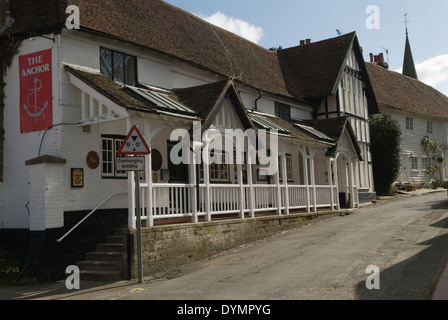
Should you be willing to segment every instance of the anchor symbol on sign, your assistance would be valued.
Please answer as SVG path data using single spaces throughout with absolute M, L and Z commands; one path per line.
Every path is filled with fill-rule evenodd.
M 45 117 L 44 112 L 47 108 L 48 104 L 48 99 L 41 108 L 37 104 L 37 93 L 42 90 L 42 82 L 36 76 L 34 79 L 34 88 L 29 89 L 30 93 L 27 98 L 26 102 L 27 103 L 23 105 L 24 109 L 28 115 L 36 119 L 41 115 Z M 34 104 L 30 104 L 30 98 L 34 96 Z

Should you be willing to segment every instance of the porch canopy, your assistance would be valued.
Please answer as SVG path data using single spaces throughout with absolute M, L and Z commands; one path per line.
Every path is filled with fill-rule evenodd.
M 142 217 L 148 227 L 167 218 L 186 219 L 196 222 L 201 220 L 210 221 L 213 216 L 236 215 L 241 218 L 254 217 L 256 213 L 288 214 L 292 210 L 316 211 L 320 208 L 339 209 L 337 162 L 339 154 L 343 154 L 355 165 L 357 143 L 349 137 L 347 150 L 342 150 L 344 139 L 337 139 L 308 124 L 293 124 L 272 115 L 248 110 L 244 106 L 232 78 L 196 87 L 168 90 L 142 85 L 134 87 L 120 85 L 98 73 L 66 66 L 70 83 L 81 91 L 81 112 L 80 125 L 95 124 L 108 121 L 125 120 L 128 132 L 135 123 L 142 124 L 142 132 L 150 148 L 153 142 L 168 141 L 175 129 L 183 129 L 184 137 L 180 136 L 177 142 L 188 141 L 187 155 L 181 155 L 186 162 L 182 168 L 188 172 L 186 183 L 155 182 L 153 175 L 152 156 L 146 156 L 146 169 L 144 178 L 140 184 Z M 198 162 L 207 146 L 216 134 L 222 134 L 222 163 Z M 246 135 L 241 153 L 242 162 L 235 161 L 236 152 L 231 155 L 225 147 L 226 131 L 250 133 L 254 135 Z M 129 227 L 135 227 L 135 190 L 133 172 L 128 172 L 128 193 Z M 264 147 L 265 156 L 276 169 L 263 177 L 261 173 L 266 164 L 260 161 L 260 150 Z M 348 171 L 351 175 L 343 187 L 353 188 L 355 173 Z M 161 164 L 165 170 L 171 160 L 171 153 Z M 215 161 L 219 148 L 215 144 L 213 149 Z M 260 139 L 260 131 L 267 132 L 266 139 Z M 249 145 L 255 146 L 255 153 L 251 152 Z M 234 136 L 230 136 L 231 144 L 235 142 Z M 343 131 L 350 134 L 350 128 Z M 348 121 L 345 128 L 351 127 Z

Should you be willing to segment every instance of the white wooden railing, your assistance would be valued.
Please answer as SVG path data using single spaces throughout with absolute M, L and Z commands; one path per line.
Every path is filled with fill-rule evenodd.
M 261 211 L 275 210 L 278 209 L 279 203 L 277 188 L 277 185 L 262 184 L 258 184 L 253 186 L 254 194 L 254 212 Z M 281 207 L 281 202 L 280 205 Z
M 308 201 L 307 198 L 307 186 L 297 185 L 288 185 L 289 191 L 288 190 L 289 196 L 289 208 L 292 209 L 302 209 L 307 208 L 309 203 L 311 203 L 308 195 Z
M 327 207 L 336 210 L 338 201 L 337 186 L 319 185 L 314 186 L 293 185 L 258 184 L 254 185 L 222 184 L 200 184 L 198 191 L 198 186 L 191 184 L 179 184 L 157 183 L 152 185 L 152 205 L 149 209 L 149 184 L 140 183 L 141 215 L 142 220 L 147 220 L 146 226 L 152 225 L 154 219 L 181 218 L 189 217 L 196 220 L 200 216 L 204 216 L 209 219 L 214 215 L 221 215 L 238 213 L 242 216 L 247 213 L 275 211 L 279 214 L 287 209 L 305 209 L 309 211 Z M 358 204 L 356 187 L 354 191 L 355 195 L 354 204 Z

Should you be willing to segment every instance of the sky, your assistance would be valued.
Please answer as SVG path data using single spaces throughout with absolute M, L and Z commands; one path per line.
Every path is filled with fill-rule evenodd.
M 344 34 L 356 31 L 366 61 L 370 61 L 369 53 L 377 54 L 384 53 L 385 60 L 389 62 L 390 70 L 401 72 L 404 54 L 406 31 L 404 20 L 408 20 L 407 24 L 410 42 L 419 80 L 448 95 L 448 0 L 428 0 L 424 1 L 410 0 L 255 0 L 164 0 L 171 4 L 243 37 L 265 48 L 278 47 L 286 48 L 299 45 L 300 41 L 309 38 L 314 42 L 338 36 L 338 32 Z

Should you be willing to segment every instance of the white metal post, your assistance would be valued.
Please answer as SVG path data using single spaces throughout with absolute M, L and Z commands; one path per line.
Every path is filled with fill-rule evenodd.
M 139 175 L 139 171 L 135 171 L 134 173 L 135 177 L 135 185 L 136 207 L 136 212 L 135 210 L 137 229 L 137 243 L 138 265 L 138 283 L 142 283 L 143 279 L 143 274 L 142 251 L 142 247 L 141 216 L 140 199 L 140 195 L 139 188 L 140 190 Z
M 128 227 L 134 229 L 136 228 L 135 205 L 135 176 L 134 171 L 129 171 L 128 174 Z M 127 133 L 131 130 L 132 126 L 130 118 L 127 118 L 126 121 Z

